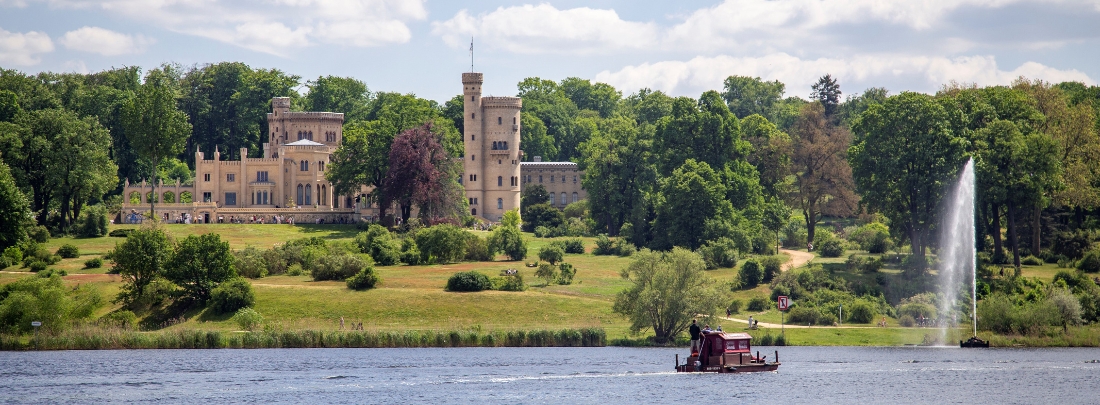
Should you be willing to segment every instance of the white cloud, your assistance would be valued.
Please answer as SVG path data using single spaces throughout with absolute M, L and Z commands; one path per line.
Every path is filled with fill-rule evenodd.
M 0 65 L 7 64 L 23 66 L 35 65 L 41 61 L 37 54 L 49 53 L 55 49 L 49 36 L 44 33 L 32 31 L 26 33 L 10 32 L 0 28 Z
M 152 39 L 139 35 L 128 35 L 97 27 L 86 26 L 79 29 L 67 32 L 57 41 L 68 49 L 99 54 L 106 56 L 113 56 L 143 52 L 147 46 L 156 42 Z
M 74 60 L 70 61 L 67 61 L 62 64 L 62 71 L 72 72 L 82 74 L 88 74 L 90 71 L 86 65 L 83 60 Z
M 208 38 L 253 50 L 287 57 L 295 49 L 320 43 L 341 44 L 364 47 L 408 42 L 412 35 L 405 22 L 424 19 L 428 16 L 423 0 L 164 0 L 157 1 L 136 0 L 41 0 L 55 7 L 95 10 L 143 22 L 176 32 Z
M 722 88 L 723 79 L 731 75 L 760 77 L 766 80 L 778 80 L 785 83 L 789 94 L 806 97 L 813 82 L 826 73 L 832 74 L 842 83 L 867 83 L 906 77 L 915 77 L 924 84 L 910 90 L 935 91 L 941 85 L 950 81 L 973 83 L 984 86 L 1008 84 L 1019 76 L 1042 79 L 1050 82 L 1077 81 L 1095 85 L 1095 80 L 1075 69 L 1061 70 L 1033 62 L 1027 62 L 1010 71 L 1000 70 L 993 56 L 974 56 L 954 58 L 899 55 L 858 55 L 847 58 L 824 58 L 805 60 L 783 53 L 774 53 L 762 57 L 702 56 L 686 61 L 666 61 L 628 66 L 614 72 L 605 70 L 596 75 L 595 80 L 607 83 L 627 92 L 646 87 L 677 95 L 698 96 L 702 91 Z
M 441 36 L 446 43 L 454 47 L 463 47 L 472 35 L 477 43 L 517 53 L 590 53 L 610 49 L 638 49 L 658 41 L 660 31 L 656 24 L 626 21 L 622 20 L 614 10 L 603 10 L 584 7 L 565 10 L 560 10 L 546 3 L 535 6 L 527 5 L 504 8 L 500 7 L 493 12 L 472 16 L 464 9 L 448 21 L 433 22 L 433 34 Z

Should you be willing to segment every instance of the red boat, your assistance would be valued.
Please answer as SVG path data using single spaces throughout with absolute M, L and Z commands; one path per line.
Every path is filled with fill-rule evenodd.
M 686 364 L 680 364 L 679 355 L 676 355 L 676 372 L 707 372 L 730 373 L 776 371 L 780 364 L 777 350 L 773 362 L 768 362 L 766 356 L 760 357 L 758 352 L 754 356 L 751 350 L 750 341 L 752 337 L 747 333 L 705 332 L 700 336 L 700 347 L 698 352 L 694 352 L 686 360 Z

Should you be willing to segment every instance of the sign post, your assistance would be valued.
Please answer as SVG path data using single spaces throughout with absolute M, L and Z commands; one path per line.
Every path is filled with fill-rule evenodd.
M 789 301 L 788 296 L 777 296 L 777 306 L 781 314 L 781 334 L 785 334 L 785 312 L 789 306 Z
M 38 328 L 43 324 L 39 321 L 32 321 L 30 326 L 34 327 L 34 333 L 35 349 L 38 350 L 37 333 Z

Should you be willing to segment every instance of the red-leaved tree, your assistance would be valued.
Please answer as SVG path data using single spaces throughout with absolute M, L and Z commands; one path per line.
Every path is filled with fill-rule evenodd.
M 401 132 L 393 141 L 389 155 L 389 167 L 383 183 L 383 207 L 395 203 L 399 205 L 403 222 L 407 222 L 411 214 L 411 206 L 417 206 L 422 218 L 432 221 L 443 218 L 457 218 L 463 211 L 463 190 L 457 182 L 460 172 L 460 163 L 452 158 L 440 144 L 441 134 L 437 134 L 433 123 L 429 122 L 420 126 Z

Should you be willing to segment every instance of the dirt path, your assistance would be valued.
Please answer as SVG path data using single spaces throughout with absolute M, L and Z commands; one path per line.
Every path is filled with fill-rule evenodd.
M 812 253 L 801 251 L 784 249 L 780 249 L 781 252 L 790 255 L 791 260 L 783 264 L 782 270 L 786 271 L 804 266 L 810 262 L 815 257 Z
M 769 328 L 779 328 L 783 327 L 788 328 L 832 328 L 847 329 L 870 328 L 877 328 L 874 326 L 850 326 L 846 325 L 838 326 L 834 326 L 830 325 L 826 326 L 812 326 L 788 324 L 784 326 L 779 324 L 760 322 L 756 322 L 760 327 Z M 747 319 L 739 319 L 735 318 L 718 316 L 719 319 L 745 324 L 749 324 Z

